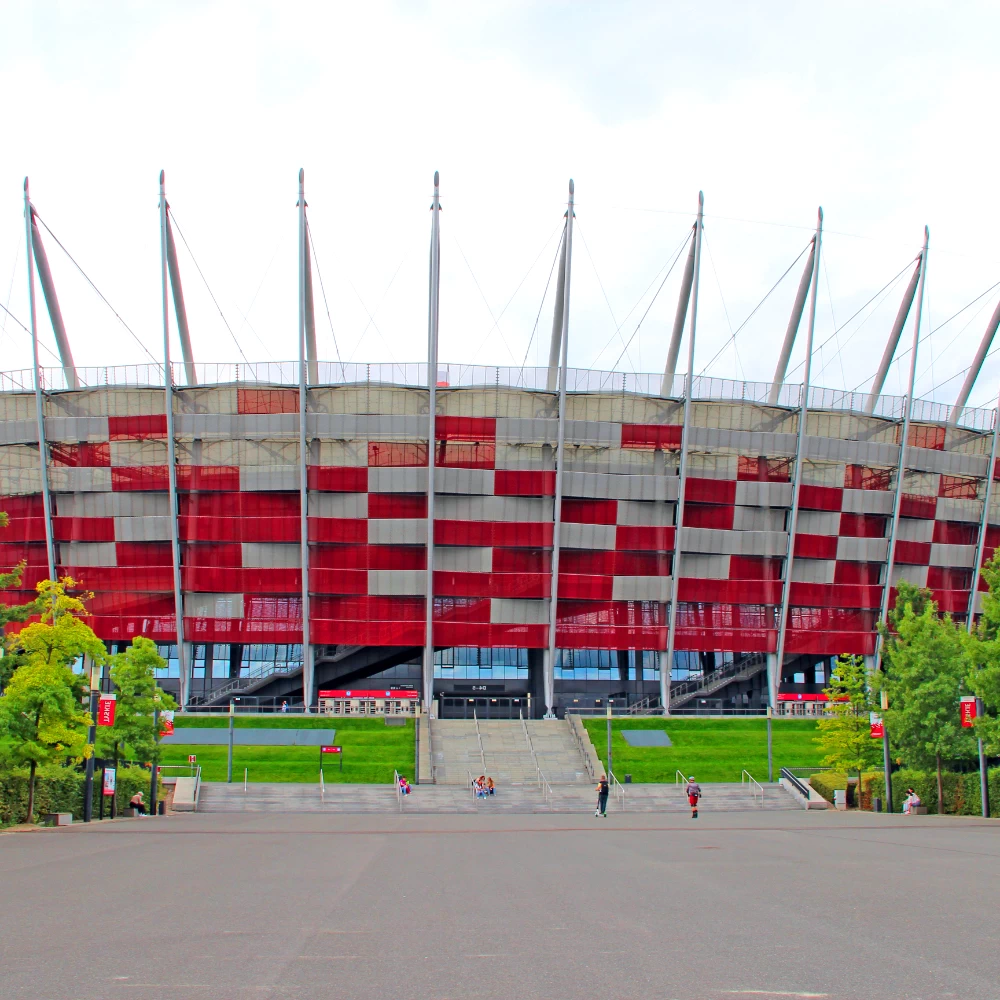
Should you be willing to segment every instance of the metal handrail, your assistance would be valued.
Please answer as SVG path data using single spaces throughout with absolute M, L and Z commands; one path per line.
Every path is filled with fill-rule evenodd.
M 197 811 L 199 802 L 202 769 L 200 765 L 196 769 L 195 776 L 195 787 L 193 799 L 194 803 L 194 811 Z
M 483 746 L 481 733 L 477 714 L 474 708 L 474 720 L 476 728 L 476 732 L 479 745 L 482 766 L 484 775 L 486 772 L 485 756 Z
M 688 776 L 684 775 L 680 770 L 675 770 L 675 786 L 682 784 L 686 785 L 689 779 Z
M 403 797 L 400 782 L 401 777 L 398 771 L 394 770 L 394 785 L 397 802 L 397 810 L 402 813 L 402 799 Z
M 543 797 L 543 801 L 548 801 L 550 797 L 554 795 L 551 786 L 541 770 L 536 766 L 536 781 L 539 785 L 542 791 Z
M 809 789 L 797 776 L 793 774 L 791 768 L 781 767 L 779 773 L 780 777 L 786 779 L 807 802 L 810 798 L 810 793 Z
M 611 788 L 617 798 L 620 798 L 622 811 L 626 811 L 625 798 L 625 790 L 623 785 L 618 780 L 612 772 L 609 772 L 609 777 L 611 781 Z
M 477 796 L 476 778 L 472 774 L 472 772 L 467 770 L 468 786 L 474 803 Z
M 748 785 L 752 797 L 756 799 L 758 792 L 760 796 L 760 802 L 762 809 L 764 804 L 764 791 L 763 787 L 749 772 L 744 769 L 741 776 L 741 785 Z
M 320 794 L 321 802 L 325 802 L 325 785 L 324 772 L 322 768 L 320 770 Z
M 247 793 L 248 777 L 248 768 L 245 768 L 244 785 L 244 797 Z
M 584 743 L 579 732 L 567 715 L 567 719 L 571 733 L 576 743 L 588 773 L 591 779 L 596 779 L 597 775 L 595 773 Z M 582 728 L 582 719 L 580 724 Z

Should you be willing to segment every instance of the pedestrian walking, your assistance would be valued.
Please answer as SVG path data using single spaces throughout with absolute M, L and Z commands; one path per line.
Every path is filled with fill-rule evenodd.
M 685 790 L 692 812 L 692 819 L 698 818 L 698 805 L 702 792 L 700 787 L 695 780 L 694 776 L 690 776 Z
M 602 774 L 599 780 L 596 790 L 598 794 L 597 809 L 595 812 L 595 817 L 602 817 L 606 818 L 606 812 L 610 786 L 606 775 Z

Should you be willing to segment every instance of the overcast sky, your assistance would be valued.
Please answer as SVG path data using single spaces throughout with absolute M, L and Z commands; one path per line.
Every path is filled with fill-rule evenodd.
M 826 221 L 816 332 L 814 382 L 849 389 L 871 381 L 907 277 L 849 323 L 853 314 L 915 258 L 929 224 L 931 247 L 918 394 L 952 401 L 1000 294 L 999 286 L 948 324 L 948 319 L 999 280 L 996 107 L 1000 8 L 986 3 L 490 3 L 104 2 L 3 0 L 0 13 L 0 299 L 22 323 L 28 321 L 21 182 L 27 174 L 38 212 L 144 345 L 137 343 L 45 234 L 78 365 L 137 364 L 162 355 L 157 176 L 165 168 L 169 201 L 192 253 L 179 249 L 196 355 L 199 361 L 286 360 L 296 356 L 296 182 L 301 165 L 329 318 L 317 283 L 319 351 L 324 359 L 416 361 L 426 357 L 428 211 L 434 169 L 442 173 L 441 359 L 502 365 L 545 363 L 553 294 L 543 301 L 571 176 L 578 194 L 568 358 L 573 366 L 648 372 L 662 370 L 682 265 L 678 265 L 638 325 L 693 219 L 699 189 L 705 190 L 706 232 L 695 368 L 720 377 L 770 380 L 803 260 L 734 339 L 730 337 L 805 247 L 822 204 Z M 30 340 L 13 320 L 0 315 L 0 370 L 30 366 Z M 971 402 L 995 406 L 1000 354 L 989 360 Z M 907 360 L 891 372 L 885 391 L 904 392 Z M 40 309 L 40 340 L 54 350 L 51 327 Z M 804 323 L 791 366 L 804 357 Z

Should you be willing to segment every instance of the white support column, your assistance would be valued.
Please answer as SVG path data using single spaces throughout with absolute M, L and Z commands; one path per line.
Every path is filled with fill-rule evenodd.
M 191 343 L 190 334 L 175 242 L 170 221 L 170 206 L 167 202 L 166 211 L 166 237 L 167 263 L 182 354 L 185 372 L 185 381 L 188 386 L 197 386 L 197 376 Z
M 866 403 L 865 412 L 873 414 L 880 395 L 900 337 L 911 307 L 922 268 L 922 258 L 918 258 L 917 263 L 906 289 L 895 319 Z
M 811 259 L 813 266 L 810 282 L 811 287 L 810 308 L 802 389 L 799 414 L 791 508 L 789 520 L 781 606 L 778 624 L 778 638 L 773 670 L 768 670 L 769 706 L 776 709 L 778 688 L 783 667 L 794 560 L 794 548 L 797 530 L 802 473 L 805 455 L 806 428 L 808 413 L 808 401 L 811 384 L 811 361 L 813 349 L 818 291 L 818 278 L 821 260 L 823 213 L 821 207 L 818 212 L 817 227 Z
M 304 192 L 304 169 L 300 169 L 298 198 L 299 226 L 299 280 L 298 291 L 299 311 L 298 338 L 299 360 L 299 422 L 300 536 L 303 666 L 303 699 L 306 712 L 310 710 L 314 692 L 314 661 L 311 636 L 309 585 L 308 475 L 307 376 L 306 351 L 306 321 L 307 309 L 306 292 L 307 284 L 306 271 L 308 264 L 306 206 Z
M 670 714 L 670 705 L 672 670 L 675 648 L 677 610 L 681 561 L 682 539 L 688 447 L 690 438 L 691 400 L 693 392 L 693 375 L 700 276 L 700 264 L 703 229 L 704 194 L 699 191 L 699 202 L 694 234 L 694 275 L 692 288 L 687 367 L 684 386 L 683 414 L 675 527 L 675 538 L 671 577 L 671 587 L 668 617 L 666 652 L 660 664 L 660 697 L 664 714 Z
M 547 391 L 552 392 L 557 390 L 561 351 L 561 346 L 564 329 L 564 310 L 566 294 L 567 266 L 567 255 L 566 232 L 565 227 L 560 248 L 560 256 L 555 297 L 549 359 L 547 374 Z
M 998 442 L 1000 435 L 1000 401 L 998 401 L 998 409 L 994 411 L 994 422 L 990 455 L 985 485 L 983 513 L 981 518 L 967 616 L 967 632 L 971 633 L 973 624 L 978 586 L 986 539 L 992 495 L 994 469 L 997 460 Z
M 56 580 L 56 566 L 52 520 L 51 497 L 49 485 L 47 448 L 44 423 L 44 409 L 37 332 L 37 308 L 36 304 L 32 245 L 33 209 L 30 199 L 28 177 L 24 182 L 25 226 L 26 230 L 26 255 L 28 282 L 30 323 L 33 355 L 33 366 L 40 469 L 48 573 L 51 580 Z
M 815 270 L 815 259 L 817 251 L 816 241 L 814 237 L 806 266 L 800 280 L 786 332 L 768 399 L 770 405 L 777 405 L 787 370 L 787 367 L 800 323 L 806 299 Z
M 915 318 L 907 392 L 905 399 L 895 491 L 887 560 L 880 617 L 884 623 L 887 619 L 892 586 L 891 580 L 895 554 L 904 477 L 906 466 L 905 461 L 912 409 L 916 367 L 926 279 L 929 239 L 929 229 L 925 225 L 925 239 L 919 262 L 919 284 L 917 294 L 917 309 Z M 876 659 L 876 669 L 881 669 L 881 637 L 876 633 L 875 655 Z
M 671 393 L 682 336 L 690 300 L 695 260 L 695 243 L 693 226 L 689 250 L 682 279 L 681 287 L 665 365 L 664 375 L 661 384 L 661 396 L 668 397 Z
M 178 522 L 179 511 L 177 487 L 173 379 L 170 350 L 168 288 L 168 223 L 164 171 L 160 170 L 159 189 L 162 315 L 163 327 L 165 405 L 168 458 L 168 492 L 170 511 L 171 550 L 175 609 L 176 635 L 180 681 L 179 701 L 182 708 L 188 704 L 190 685 L 189 659 L 185 642 L 183 597 Z
M 569 182 L 569 193 L 563 242 L 562 259 L 563 268 L 558 288 L 563 294 L 557 297 L 556 313 L 560 321 L 559 341 L 560 355 L 555 490 L 553 510 L 553 542 L 551 566 L 548 648 L 543 668 L 544 693 L 546 708 L 545 718 L 554 718 L 554 675 L 558 610 L 558 580 L 561 537 L 561 515 L 564 457 L 568 351 L 568 328 L 571 284 L 572 238 L 575 187 L 572 178 Z
M 961 412 L 965 407 L 998 328 L 1000 324 L 1000 302 L 997 303 L 974 359 L 969 369 L 953 408 L 949 423 L 953 426 L 957 425 Z
M 440 219 L 439 172 L 435 170 L 432 206 L 432 222 L 429 258 L 428 343 L 428 463 L 427 488 L 426 598 L 425 637 L 423 656 L 423 686 L 424 708 L 430 718 L 434 702 L 434 653 L 433 630 L 434 598 L 434 552 L 436 439 L 436 396 L 438 368 L 439 301 L 440 279 Z

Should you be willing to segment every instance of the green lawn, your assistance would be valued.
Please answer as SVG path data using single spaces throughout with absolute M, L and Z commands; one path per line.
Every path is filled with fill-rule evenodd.
M 386 726 L 382 719 L 312 717 L 237 716 L 234 721 L 235 728 L 330 728 L 336 730 L 335 742 L 344 748 L 342 773 L 336 757 L 327 754 L 324 763 L 324 777 L 327 782 L 375 783 L 392 783 L 394 769 L 412 779 L 415 753 L 415 728 L 413 720 L 408 719 L 405 727 Z M 250 782 L 318 782 L 320 753 L 318 747 L 257 747 L 236 745 L 233 751 L 233 781 L 242 781 L 245 767 Z M 188 755 L 196 753 L 204 781 L 226 781 L 228 747 L 174 744 L 163 748 L 162 764 L 186 764 Z M 178 736 L 183 728 L 228 728 L 228 716 L 175 716 L 175 732 Z
M 767 753 L 766 720 L 761 718 L 714 719 L 646 717 L 612 720 L 612 752 L 614 773 L 621 781 L 628 772 L 635 782 L 671 782 L 678 769 L 702 782 L 738 782 L 744 768 L 760 781 L 767 779 Z M 773 719 L 773 759 L 775 780 L 781 767 L 816 766 L 821 763 L 821 754 L 814 741 L 817 730 L 815 721 Z M 669 747 L 631 747 L 621 734 L 621 729 L 660 729 L 666 731 L 673 745 Z M 607 752 L 607 719 L 596 718 L 583 720 L 594 746 L 605 765 Z

